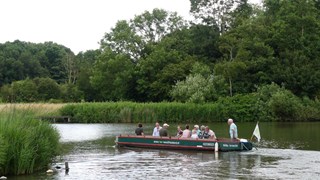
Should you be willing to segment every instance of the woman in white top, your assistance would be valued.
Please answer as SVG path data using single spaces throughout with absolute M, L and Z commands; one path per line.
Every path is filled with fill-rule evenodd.
M 191 131 L 193 132 L 192 133 L 191 138 L 193 139 L 197 139 L 198 137 L 197 130 L 195 129 Z
M 159 132 L 162 127 L 160 126 L 158 122 L 156 122 L 155 127 L 153 131 L 153 134 L 151 135 L 156 136 L 160 136 Z

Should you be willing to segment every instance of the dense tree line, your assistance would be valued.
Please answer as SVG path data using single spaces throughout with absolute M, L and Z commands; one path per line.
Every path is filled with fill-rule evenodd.
M 256 92 L 258 88 L 274 83 L 288 90 L 298 97 L 316 100 L 320 94 L 320 24 L 320 3 L 316 0 L 307 1 L 303 0 L 265 0 L 262 7 L 250 4 L 245 0 L 230 1 L 202 0 L 190 0 L 191 4 L 190 11 L 196 19 L 191 22 L 187 22 L 175 13 L 169 12 L 159 9 L 137 15 L 132 19 L 118 21 L 115 25 L 100 41 L 100 49 L 81 52 L 76 55 L 66 47 L 50 42 L 42 44 L 29 43 L 17 41 L 0 44 L 0 81 L 2 101 L 19 102 L 46 101 L 52 99 L 57 99 L 63 101 L 114 101 L 125 100 L 143 102 L 173 101 L 202 103 L 216 101 L 220 98 L 248 94 Z

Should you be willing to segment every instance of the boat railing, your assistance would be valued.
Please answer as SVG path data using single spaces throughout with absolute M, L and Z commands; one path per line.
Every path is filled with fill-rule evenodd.
M 161 136 L 156 136 L 146 135 L 140 136 L 127 134 L 125 135 L 120 134 L 118 137 L 122 137 L 139 138 L 154 139 L 171 140 L 178 140 L 195 141 L 212 142 L 234 142 L 236 143 L 241 142 L 237 139 L 222 138 L 212 139 L 208 139 L 190 138 L 179 137 L 171 136 L 165 136 L 167 137 Z

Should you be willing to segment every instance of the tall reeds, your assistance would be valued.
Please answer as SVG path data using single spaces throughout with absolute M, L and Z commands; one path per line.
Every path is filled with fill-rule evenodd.
M 177 123 L 184 122 L 210 122 L 223 120 L 225 119 L 218 119 L 217 111 L 216 110 L 217 108 L 215 104 L 206 104 L 178 103 L 174 102 L 166 103 L 167 102 L 159 103 L 145 103 L 123 102 L 108 102 L 104 103 L 86 103 L 72 104 L 64 106 L 60 110 L 61 115 L 72 116 L 72 122 L 85 123 L 135 123 L 139 122 L 144 123 L 152 123 L 157 121 L 164 122 L 173 122 Z
M 27 110 L 18 110 L 13 108 L 9 111 L 0 111 L 0 175 L 4 175 L 11 174 L 15 175 L 24 174 L 29 174 L 35 171 L 47 168 L 48 165 L 54 157 L 58 154 L 59 146 L 59 139 L 60 137 L 58 131 L 52 126 L 49 123 L 38 120 L 34 118 L 34 112 Z

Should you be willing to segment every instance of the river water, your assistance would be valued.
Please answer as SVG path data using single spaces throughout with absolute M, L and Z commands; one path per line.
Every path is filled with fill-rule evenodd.
M 258 148 L 248 152 L 222 152 L 216 153 L 206 152 L 178 151 L 132 148 L 121 148 L 115 147 L 115 136 L 121 134 L 133 134 L 136 125 L 132 124 L 56 124 L 54 125 L 61 134 L 61 140 L 63 151 L 61 156 L 57 157 L 51 168 L 62 167 L 61 169 L 56 169 L 54 175 L 48 175 L 44 172 L 27 176 L 8 177 L 12 179 L 22 180 L 27 179 L 138 179 L 320 179 L 320 122 L 309 122 L 307 123 L 259 123 L 262 140 L 258 145 L 257 143 Z M 256 123 L 237 123 L 239 136 L 245 138 L 250 138 Z M 209 124 L 218 137 L 227 137 L 228 133 L 228 125 L 224 123 Z M 143 126 L 146 134 L 151 134 L 153 124 L 148 124 Z M 67 174 L 63 168 L 65 161 L 69 163 L 70 170 Z M 175 134 L 176 124 L 171 124 L 169 128 L 171 134 Z

